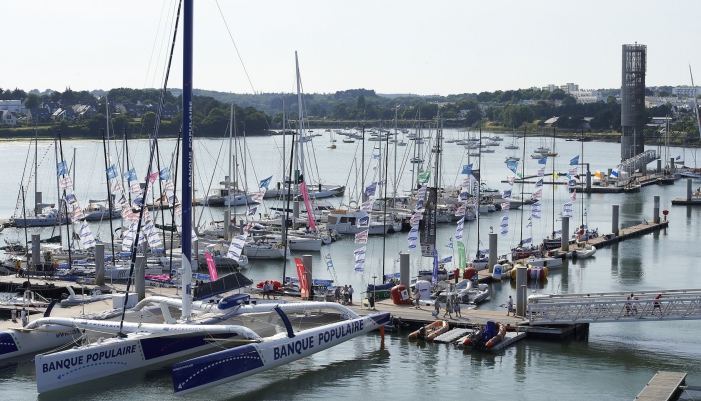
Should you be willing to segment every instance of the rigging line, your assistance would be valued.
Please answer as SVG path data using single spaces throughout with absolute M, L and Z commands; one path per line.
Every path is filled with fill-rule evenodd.
M 171 39 L 170 33 L 165 33 L 168 32 L 173 32 L 173 28 L 174 18 L 171 17 L 170 20 L 171 21 L 170 28 L 166 32 L 166 27 L 164 25 L 164 33 L 162 39 L 162 43 L 160 47 L 156 65 L 154 68 L 154 75 L 152 79 L 151 87 L 155 87 L 156 75 L 159 63 L 160 63 L 162 53 L 164 46 L 167 51 L 167 44 L 169 43 L 169 39 Z M 165 78 L 165 74 L 167 74 L 168 63 L 164 63 L 164 76 L 161 78 L 164 79 Z M 172 7 L 168 7 L 168 13 L 169 15 L 172 9 L 174 11 Z
M 238 57 L 240 61 L 245 74 L 254 94 L 255 94 L 255 90 L 251 80 L 244 63 L 242 59 L 233 37 L 219 4 L 218 0 L 215 0 L 215 2 L 222 18 L 228 33 L 236 51 Z
M 152 50 L 147 69 L 147 71 L 144 82 L 143 86 L 146 87 L 146 85 L 152 62 L 158 37 L 158 32 L 159 32 L 167 2 L 168 1 L 164 0 L 159 21 L 157 28 L 156 34 L 154 37 L 154 42 L 152 48 Z M 155 75 L 155 70 L 154 73 Z

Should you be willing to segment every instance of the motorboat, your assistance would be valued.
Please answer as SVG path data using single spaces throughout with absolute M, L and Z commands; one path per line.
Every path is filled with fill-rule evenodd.
M 359 210 L 354 211 L 337 209 L 330 212 L 327 218 L 328 220 L 326 227 L 329 230 L 334 230 L 341 234 L 356 234 L 361 232 L 367 230 L 369 235 L 382 235 L 387 233 L 394 222 L 388 222 L 380 221 L 376 218 L 365 211 Z M 362 219 L 368 219 L 367 227 L 359 227 L 359 221 Z
M 69 294 L 67 298 L 61 300 L 61 307 L 74 306 L 82 304 L 94 302 L 102 300 L 111 299 L 113 296 L 113 294 L 103 294 L 100 289 L 95 289 L 90 292 L 90 294 L 76 295 L 75 292 L 71 286 L 66 286 L 67 291 L 68 289 Z
M 16 227 L 48 227 L 58 225 L 64 225 L 68 223 L 68 218 L 64 217 L 59 219 L 58 214 L 58 210 L 52 207 L 48 207 L 43 209 L 41 213 L 25 217 L 16 217 L 12 218 L 12 221 Z
M 84 209 L 85 219 L 87 221 L 98 221 L 112 219 L 121 218 L 121 210 L 113 210 L 110 214 L 107 200 L 89 200 L 88 206 Z
M 579 243 L 577 247 L 571 250 L 568 254 L 572 259 L 582 259 L 587 258 L 593 256 L 596 252 L 596 247 L 590 244 L 583 243 Z

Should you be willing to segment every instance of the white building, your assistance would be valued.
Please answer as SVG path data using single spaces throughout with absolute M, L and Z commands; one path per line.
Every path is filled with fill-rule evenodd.
M 15 115 L 11 112 L 7 110 L 0 110 L 0 124 L 3 124 L 12 126 L 16 125 L 18 120 L 17 119 Z
M 600 91 L 594 90 L 583 89 L 581 90 L 571 91 L 570 94 L 576 99 L 578 103 L 593 103 L 599 101 L 607 101 L 602 95 Z
M 694 88 L 690 86 L 678 86 L 674 88 L 673 87 L 672 92 L 673 94 L 679 97 L 694 97 L 700 95 L 701 95 L 701 88 L 695 87 L 697 88 Z
M 0 100 L 0 110 L 5 110 L 9 111 L 13 113 L 21 113 L 22 109 L 22 100 Z

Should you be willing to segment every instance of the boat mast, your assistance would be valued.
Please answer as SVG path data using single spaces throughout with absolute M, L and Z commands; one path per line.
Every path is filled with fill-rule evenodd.
M 232 102 L 231 106 L 229 128 L 230 133 L 229 138 L 229 145 L 228 168 L 228 176 L 226 181 L 227 195 L 229 197 L 228 208 L 228 212 L 229 220 L 231 220 L 231 203 L 235 201 L 235 196 L 232 195 L 231 187 L 231 183 L 233 178 L 232 173 L 232 144 L 233 134 L 234 112 L 234 103 Z M 227 227 L 231 225 L 231 221 L 225 221 L 224 223 Z M 226 231 L 229 232 L 228 228 Z M 226 239 L 229 240 L 229 238 Z
M 184 0 L 183 68 L 183 115 L 182 122 L 183 128 L 182 151 L 183 155 L 182 194 L 182 255 L 187 263 L 183 264 L 184 273 L 182 277 L 183 292 L 182 290 L 183 303 L 182 318 L 188 320 L 191 312 L 190 304 L 191 276 L 189 267 L 192 259 L 191 249 L 192 245 L 192 201 L 193 179 L 192 151 L 193 107 L 192 101 L 193 83 L 193 18 L 194 0 Z
M 481 158 L 482 140 L 482 136 L 481 125 L 480 127 L 479 135 L 478 160 L 478 167 L 479 165 L 478 173 L 477 200 L 476 205 L 477 214 L 476 212 L 477 228 L 477 244 L 476 259 L 480 259 L 480 216 L 481 186 Z
M 294 178 L 295 188 L 299 188 L 299 183 L 305 179 L 304 168 L 304 140 L 305 140 L 303 132 L 303 114 L 300 75 L 297 53 L 295 50 L 296 77 L 298 109 L 298 137 L 295 143 L 297 150 L 295 154 L 296 166 L 295 176 Z M 299 201 L 296 197 L 293 204 L 293 218 L 299 218 Z
M 108 198 L 108 217 L 110 228 L 111 245 L 112 253 L 112 265 L 115 266 L 114 236 L 113 226 L 112 221 L 112 215 L 113 207 L 111 190 L 110 185 L 109 173 L 106 172 L 109 170 L 107 149 L 106 142 L 105 131 L 103 128 L 102 132 L 103 142 L 103 148 L 105 165 L 106 177 L 106 182 Z
M 523 206 L 525 199 L 524 196 L 525 165 L 526 155 L 526 128 L 524 125 L 524 136 L 521 166 L 522 164 L 521 185 L 521 200 Z M 523 217 L 524 219 L 523 207 L 521 207 L 521 216 L 520 239 L 519 246 L 523 248 Z
M 700 137 L 701 135 L 701 118 L 699 115 L 699 109 L 697 101 L 696 93 L 694 84 L 693 79 L 693 75 L 691 70 L 691 66 L 689 65 L 690 74 L 692 86 L 692 90 L 694 99 L 695 110 L 697 123 L 697 127 L 699 130 Z
M 360 189 L 361 193 L 360 197 L 362 201 L 361 203 L 366 201 L 367 197 L 365 194 L 365 188 L 364 184 L 365 180 L 365 166 L 364 162 L 365 156 L 365 123 L 363 123 L 362 128 L 362 132 L 361 155 L 361 187 Z
M 397 189 L 398 184 L 397 179 L 397 141 L 398 137 L 397 122 L 397 117 L 399 105 L 396 105 L 395 109 L 394 134 L 394 176 L 393 199 L 393 207 L 396 207 Z
M 38 116 L 35 122 L 35 165 L 34 178 L 35 186 L 34 184 L 35 190 L 34 192 L 35 196 L 35 215 L 39 215 L 41 213 L 41 209 L 37 201 L 36 196 L 38 192 L 38 134 Z M 25 219 L 25 225 L 27 223 Z
M 72 262 L 71 243 L 72 240 L 70 236 L 70 220 L 68 216 L 68 205 L 66 199 L 66 192 L 64 188 L 63 194 L 65 217 L 66 221 L 66 225 L 68 240 L 68 252 L 69 266 L 72 266 Z M 58 136 L 59 150 L 61 162 L 64 160 L 62 146 L 60 128 L 57 132 Z M 61 224 L 60 212 L 58 215 L 57 213 L 59 224 Z M 60 210 L 60 203 L 59 208 Z
M 553 187 L 552 194 L 552 222 L 553 226 L 552 233 L 552 237 L 554 240 L 555 236 L 555 196 L 554 198 L 555 192 L 555 172 L 554 159 L 552 162 L 552 189 Z M 554 144 L 555 132 L 556 128 L 554 126 L 553 129 L 553 146 L 554 148 Z

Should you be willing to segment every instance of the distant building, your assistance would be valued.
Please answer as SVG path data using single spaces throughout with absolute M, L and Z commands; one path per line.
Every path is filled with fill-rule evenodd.
M 164 106 L 161 115 L 162 113 L 162 118 L 170 119 L 170 118 L 174 117 L 178 114 L 179 110 L 179 106 Z
M 552 92 L 556 89 L 558 89 L 558 87 L 554 84 L 549 84 L 549 85 L 542 87 L 543 92 L 544 91 L 548 91 Z
M 13 113 L 21 113 L 22 111 L 23 100 L 0 100 L 0 110 L 5 110 L 9 111 Z
M 126 115 L 130 117 L 137 117 L 135 118 L 141 117 L 143 113 L 141 111 L 136 105 L 128 103 L 115 103 L 115 110 L 120 114 Z
M 76 115 L 73 109 L 74 108 L 68 108 L 64 109 L 60 108 L 55 111 L 54 112 L 51 117 L 52 120 L 57 121 L 64 119 L 67 120 L 75 120 L 76 116 Z
M 601 100 L 603 101 L 607 100 L 601 95 L 601 92 L 594 90 L 585 90 L 581 90 L 571 91 L 570 94 L 576 99 L 578 103 L 594 103 Z
M 674 88 L 673 87 L 672 92 L 673 94 L 679 97 L 695 97 L 701 95 L 701 88 L 696 87 L 696 88 L 689 86 L 678 86 Z
M 30 108 L 27 112 L 27 121 L 31 122 L 38 121 L 39 123 L 46 122 L 50 120 L 51 114 L 47 109 L 43 108 Z
M 52 114 L 57 110 L 61 107 L 60 106 L 58 102 L 42 102 L 41 105 L 41 107 L 46 109 Z
M 75 118 L 90 118 L 96 114 L 96 111 L 94 107 L 90 105 L 86 105 L 79 104 L 71 106 L 75 114 Z
M 18 120 L 16 116 L 11 112 L 7 110 L 0 110 L 0 123 L 3 124 L 12 126 L 16 125 Z

